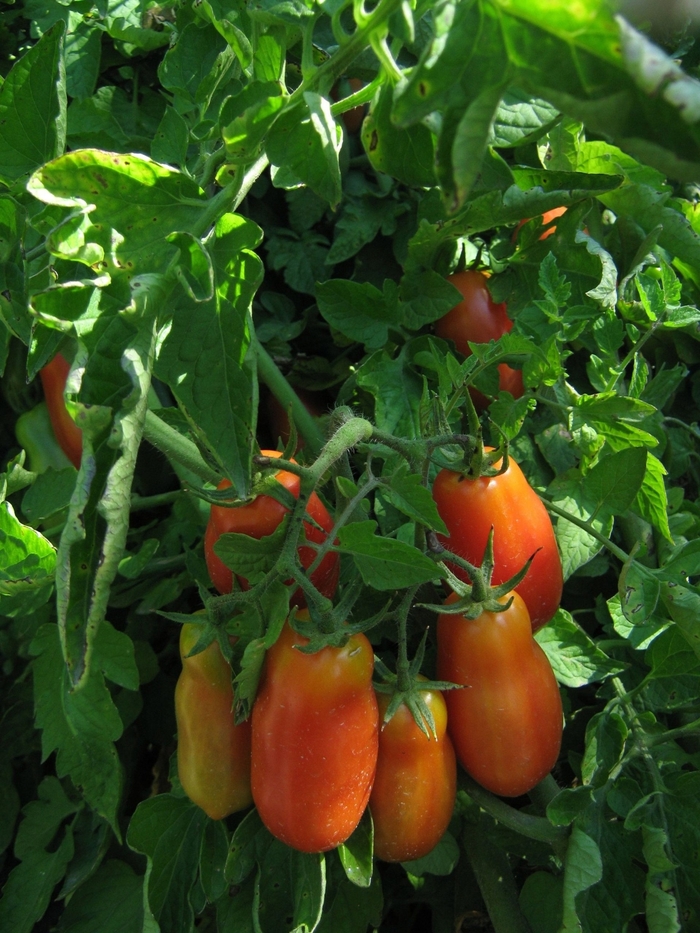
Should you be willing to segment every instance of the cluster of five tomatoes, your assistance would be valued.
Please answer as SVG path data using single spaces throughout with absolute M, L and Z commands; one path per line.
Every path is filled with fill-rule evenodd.
M 255 803 L 262 821 L 276 838 L 304 853 L 326 851 L 344 842 L 355 829 L 368 805 L 373 819 L 375 856 L 387 861 L 409 861 L 426 855 L 439 842 L 451 819 L 455 801 L 457 760 L 483 787 L 503 796 L 520 796 L 546 776 L 557 761 L 562 734 L 562 708 L 557 684 L 547 657 L 532 636 L 555 613 L 561 595 L 562 571 L 551 522 L 542 504 L 513 460 L 503 474 L 473 480 L 446 469 L 437 475 L 432 493 L 449 533 L 443 539 L 453 552 L 475 564 L 481 559 L 490 529 L 494 527 L 494 585 L 507 581 L 534 554 L 530 571 L 498 612 L 484 611 L 476 619 L 445 613 L 437 621 L 437 677 L 461 686 L 444 694 L 429 688 L 422 695 L 434 719 L 434 733 L 425 735 L 404 703 L 387 723 L 383 721 L 391 697 L 373 688 L 374 652 L 365 634 L 352 634 L 342 648 L 327 647 L 311 655 L 300 650 L 308 642 L 287 623 L 266 656 L 260 685 L 249 722 L 234 724 L 231 671 L 215 641 L 201 653 L 188 656 L 199 635 L 198 625 L 184 625 L 180 643 L 183 667 L 176 694 L 179 775 L 184 790 L 216 820 Z M 213 505 L 204 545 L 211 580 L 221 592 L 231 592 L 234 576 L 214 553 L 214 544 L 223 533 L 270 534 L 285 515 L 285 506 L 262 494 L 249 505 L 233 509 Z M 334 524 L 322 501 L 314 493 L 308 507 L 307 538 L 320 545 Z M 333 597 L 338 575 L 338 556 L 331 551 L 310 577 L 322 594 Z M 299 492 L 299 478 L 281 469 L 275 476 L 295 497 Z M 303 566 L 310 567 L 315 550 L 302 544 L 298 552 Z M 297 591 L 292 602 L 303 604 L 303 595 Z

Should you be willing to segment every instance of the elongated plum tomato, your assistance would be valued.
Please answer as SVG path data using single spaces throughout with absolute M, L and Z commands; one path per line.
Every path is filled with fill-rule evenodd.
M 444 698 L 439 691 L 423 691 L 421 695 L 434 716 L 437 738 L 427 738 L 417 725 L 408 707 L 402 703 L 391 720 L 380 729 L 376 776 L 369 803 L 374 825 L 374 853 L 380 859 L 391 862 L 408 861 L 423 857 L 433 849 L 444 833 L 452 816 L 456 791 L 456 760 L 453 744 L 447 732 L 447 711 Z M 380 724 L 390 701 L 388 694 L 378 694 Z
M 201 627 L 186 622 L 182 627 L 180 638 L 180 652 L 183 668 L 176 686 L 175 705 L 178 734 L 177 762 L 180 781 L 189 798 L 206 812 L 215 821 L 251 805 L 250 766 L 251 729 L 249 720 L 237 726 L 234 721 L 231 670 L 216 641 L 195 656 L 187 657 L 199 638 Z
M 466 270 L 449 276 L 447 280 L 461 292 L 463 299 L 444 316 L 435 323 L 435 331 L 438 336 L 453 341 L 458 351 L 465 356 L 470 356 L 472 352 L 469 343 L 488 343 L 511 331 L 513 323 L 508 317 L 505 303 L 494 303 L 487 286 L 487 278 L 482 272 Z M 499 390 L 508 391 L 517 399 L 523 395 L 524 390 L 522 372 L 503 363 L 498 365 L 499 377 Z M 477 408 L 485 409 L 490 401 L 477 390 L 472 388 L 470 392 Z
M 223 533 L 245 534 L 258 539 L 272 534 L 288 512 L 287 508 L 270 496 L 260 494 L 251 503 L 235 508 L 212 505 L 204 540 L 206 564 L 213 584 L 221 594 L 230 593 L 233 588 L 233 573 L 214 552 L 214 544 Z M 305 513 L 321 528 L 304 521 L 306 539 L 319 544 L 323 543 L 333 526 L 333 520 L 316 493 L 312 493 Z M 309 578 L 324 596 L 332 599 L 337 586 L 339 571 L 339 555 L 330 551 Z M 277 472 L 276 479 L 297 498 L 299 494 L 300 480 L 298 476 L 283 470 Z M 312 547 L 300 546 L 299 559 L 306 569 L 312 564 L 316 553 Z M 293 603 L 298 606 L 305 605 L 303 594 L 298 589 L 293 598 Z M 282 456 L 279 451 L 263 450 L 262 455 L 273 459 Z M 219 485 L 219 489 L 229 488 L 231 483 L 225 478 Z M 247 589 L 247 581 L 239 579 L 240 585 Z
M 562 565 L 551 521 L 543 503 L 529 484 L 516 462 L 510 457 L 508 469 L 502 475 L 470 479 L 458 473 L 445 469 L 438 474 L 433 485 L 433 496 L 439 513 L 448 529 L 448 536 L 438 535 L 439 539 L 450 551 L 478 566 L 483 558 L 490 529 L 494 529 L 494 571 L 492 582 L 496 585 L 506 582 L 521 569 L 529 558 L 535 555 L 527 574 L 516 589 L 525 602 L 531 618 L 533 631 L 537 631 L 552 618 L 560 603 L 563 585 Z M 468 573 L 453 565 L 452 569 L 459 578 L 469 583 Z
M 64 392 L 70 365 L 66 359 L 60 354 L 56 354 L 50 362 L 39 371 L 50 419 L 53 430 L 60 447 L 74 466 L 79 470 L 82 454 L 82 432 L 70 415 L 65 405 Z
M 264 826 L 278 839 L 297 850 L 310 853 L 330 850 L 346 840 L 357 826 L 368 802 L 376 769 L 378 742 L 378 707 L 372 683 L 373 650 L 364 634 L 352 635 L 343 648 L 326 647 L 314 654 L 305 654 L 297 647 L 309 643 L 286 623 L 278 639 L 266 654 L 260 688 L 252 711 L 252 794 Z
M 448 727 L 459 762 L 476 781 L 495 794 L 513 797 L 526 793 L 548 774 L 556 763 L 560 749 L 562 729 L 562 708 L 558 686 L 548 659 L 533 637 L 527 608 L 517 593 L 512 593 L 513 603 L 503 612 L 483 612 L 477 619 L 469 620 L 460 615 L 441 614 L 438 619 L 437 641 L 438 645 L 437 677 L 464 685 L 464 689 L 447 691 Z M 445 602 L 453 602 L 457 597 L 452 593 Z

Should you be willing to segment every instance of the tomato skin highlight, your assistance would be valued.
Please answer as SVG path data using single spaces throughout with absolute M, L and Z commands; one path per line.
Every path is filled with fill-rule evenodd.
M 559 755 L 562 731 L 562 705 L 557 683 L 545 653 L 533 638 L 529 616 L 523 600 L 514 592 L 512 606 L 501 612 L 484 612 L 474 621 L 459 615 L 441 614 L 438 618 L 437 640 L 438 644 L 437 677 L 464 685 L 464 689 L 447 691 L 448 730 L 453 740 L 458 760 L 469 774 L 485 788 L 500 796 L 516 797 L 530 790 L 551 771 Z M 452 593 L 445 602 L 453 602 L 457 597 Z
M 447 710 L 443 696 L 439 691 L 421 691 L 422 696 L 434 716 L 437 739 L 429 738 L 419 729 L 407 705 L 401 704 L 391 720 L 380 729 L 376 776 L 369 803 L 374 825 L 374 853 L 377 858 L 391 862 L 410 861 L 427 855 L 437 844 L 447 828 L 453 813 L 456 791 L 456 759 L 453 744 L 447 732 Z M 390 701 L 388 694 L 377 694 L 380 724 Z
M 180 638 L 180 652 L 183 668 L 176 686 L 175 705 L 178 734 L 177 761 L 180 781 L 189 798 L 204 810 L 211 819 L 219 820 L 252 804 L 250 780 L 251 730 L 249 721 L 236 725 L 234 721 L 231 669 L 215 641 L 197 655 L 186 657 L 199 639 L 201 627 L 187 622 L 182 627 Z
M 214 544 L 222 534 L 231 533 L 245 534 L 258 539 L 273 533 L 289 510 L 271 496 L 259 495 L 252 502 L 237 508 L 213 505 L 204 538 L 205 559 L 212 583 L 221 594 L 230 593 L 233 588 L 233 573 L 214 552 Z M 309 522 L 304 522 L 305 534 L 308 540 L 321 544 L 326 540 L 327 534 L 333 528 L 333 519 L 315 492 L 311 495 L 306 512 L 324 531 L 317 528 Z M 314 584 L 325 597 L 332 598 L 337 587 L 339 572 L 339 554 L 328 552 L 310 578 Z M 298 499 L 300 489 L 300 477 L 280 469 L 275 478 Z M 298 548 L 301 564 L 308 569 L 317 554 L 313 548 L 303 545 Z M 293 605 L 304 606 L 305 602 L 302 591 L 297 590 L 292 599 Z M 279 451 L 262 450 L 261 455 L 272 458 L 278 458 L 282 455 Z M 231 484 L 229 480 L 223 479 L 217 489 L 229 488 Z M 248 582 L 239 577 L 239 582 L 244 589 L 248 589 Z
M 506 303 L 494 303 L 487 286 L 487 278 L 482 272 L 466 270 L 449 276 L 447 280 L 461 292 L 463 299 L 435 323 L 435 332 L 440 338 L 452 340 L 460 353 L 467 357 L 472 353 L 469 343 L 486 343 L 512 331 L 513 323 L 507 315 Z M 498 365 L 499 377 L 499 390 L 510 392 L 516 400 L 524 394 L 522 372 L 502 363 Z M 478 409 L 488 408 L 489 399 L 476 389 L 470 387 L 470 393 Z
M 70 364 L 59 352 L 39 373 L 41 380 L 52 427 L 59 445 L 74 466 L 79 470 L 82 456 L 82 432 L 70 415 L 66 407 L 64 396 L 65 386 L 70 368 Z
M 555 613 L 561 600 L 563 585 L 562 565 L 552 524 L 544 505 L 527 481 L 519 466 L 511 457 L 507 471 L 499 476 L 470 479 L 458 473 L 443 468 L 436 478 L 433 487 L 433 496 L 440 515 L 448 529 L 449 536 L 438 535 L 438 539 L 452 552 L 478 566 L 483 558 L 490 529 L 494 529 L 493 545 L 495 566 L 492 581 L 493 585 L 504 583 L 517 573 L 534 554 L 534 559 L 525 577 L 515 589 L 523 599 L 530 614 L 533 632 L 545 625 Z M 464 570 L 453 565 L 452 570 L 462 580 L 469 583 L 469 577 Z
M 308 643 L 286 623 L 277 641 L 266 654 L 260 687 L 252 712 L 252 794 L 262 822 L 275 837 L 298 851 L 313 853 L 330 850 L 346 840 L 358 824 L 369 799 L 377 761 L 379 719 L 376 697 L 372 686 L 373 650 L 364 634 L 352 635 L 343 648 L 327 647 L 312 655 L 302 653 L 294 646 Z

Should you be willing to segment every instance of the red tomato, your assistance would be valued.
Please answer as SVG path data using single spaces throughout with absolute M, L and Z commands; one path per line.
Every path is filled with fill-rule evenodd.
M 458 615 L 440 614 L 437 633 L 438 649 L 437 676 L 441 679 L 464 685 L 464 689 L 447 691 L 445 698 L 448 710 L 448 730 L 454 743 L 458 759 L 468 773 L 484 787 L 498 795 L 514 797 L 527 792 L 548 774 L 556 763 L 560 749 L 562 729 L 562 705 L 557 683 L 546 655 L 533 638 L 527 607 L 517 593 L 513 593 L 513 604 L 502 612 L 485 612 L 473 621 Z M 446 602 L 453 602 L 457 597 L 452 593 Z
M 487 278 L 482 272 L 467 270 L 450 275 L 447 279 L 463 294 L 463 300 L 456 305 L 443 317 L 435 322 L 435 332 L 439 337 L 452 340 L 459 352 L 466 356 L 472 355 L 469 343 L 487 343 L 511 331 L 513 323 L 508 317 L 505 303 L 494 303 L 487 287 Z M 521 397 L 524 391 L 522 373 L 503 363 L 498 365 L 499 375 L 499 389 L 510 392 L 515 399 Z M 490 401 L 476 389 L 470 389 L 471 394 L 477 408 L 486 408 Z
M 557 217 L 563 215 L 567 209 L 566 207 L 557 207 L 543 213 L 541 217 L 541 223 L 544 227 Z M 541 242 L 545 240 L 556 232 L 556 225 L 545 230 L 538 238 Z M 519 222 L 514 230 L 512 237 L 513 242 L 517 241 L 517 236 L 522 226 L 529 221 L 530 218 L 525 218 Z
M 433 496 L 440 515 L 448 528 L 449 536 L 438 536 L 442 543 L 454 553 L 475 565 L 479 565 L 483 558 L 490 529 L 494 528 L 494 566 L 493 585 L 504 583 L 519 571 L 530 557 L 535 556 L 527 574 L 516 589 L 525 602 L 531 617 L 534 632 L 551 619 L 560 603 L 563 585 L 562 567 L 552 524 L 546 509 L 515 461 L 510 457 L 507 471 L 499 476 L 470 479 L 456 472 L 444 469 L 436 477 L 433 487 Z M 453 566 L 455 574 L 468 583 L 469 579 L 465 571 Z
M 432 713 L 435 721 L 437 739 L 428 739 L 416 724 L 408 707 L 403 703 L 391 719 L 380 731 L 377 770 L 369 804 L 374 824 L 374 853 L 378 858 L 392 862 L 409 861 L 423 857 L 433 849 L 444 833 L 451 819 L 456 795 L 456 760 L 453 744 L 447 732 L 447 710 L 442 694 L 437 691 L 422 691 L 422 696 Z M 381 723 L 390 701 L 388 694 L 378 694 L 379 716 Z
M 218 820 L 251 804 L 250 769 L 251 730 L 249 721 L 236 725 L 234 721 L 231 670 L 217 643 L 213 642 L 203 651 L 191 657 L 187 656 L 198 640 L 201 630 L 199 626 L 188 623 L 182 626 L 180 638 L 180 652 L 183 668 L 176 686 L 175 705 L 178 733 L 177 763 L 180 781 L 187 795 L 213 819 Z
M 227 533 L 245 534 L 258 539 L 272 534 L 289 511 L 284 506 L 268 495 L 259 495 L 251 503 L 235 508 L 212 505 L 204 540 L 206 562 L 212 583 L 220 593 L 230 593 L 233 588 L 233 573 L 214 552 L 213 548 L 220 535 Z M 304 526 L 307 539 L 318 544 L 323 543 L 333 526 L 333 520 L 317 495 L 312 493 L 306 512 L 324 531 L 305 521 Z M 311 580 L 324 596 L 332 598 L 336 590 L 339 573 L 339 554 L 330 551 L 311 576 Z M 299 494 L 300 480 L 298 476 L 282 470 L 276 474 L 276 479 L 297 498 Z M 307 568 L 312 564 L 316 553 L 312 547 L 299 546 L 299 555 L 302 565 Z M 298 590 L 293 597 L 294 604 L 298 606 L 305 605 L 303 594 Z M 261 455 L 277 459 L 281 454 L 277 451 L 263 450 Z M 222 489 L 230 487 L 230 481 L 224 479 L 217 488 Z M 239 579 L 240 584 L 247 589 L 247 581 Z
M 67 378 L 70 368 L 68 361 L 60 354 L 56 354 L 50 362 L 39 371 L 50 419 L 53 430 L 60 447 L 75 467 L 79 470 L 82 454 L 82 432 L 75 423 L 67 410 L 64 399 L 64 392 Z
M 252 711 L 252 792 L 261 820 L 276 838 L 302 852 L 318 852 L 332 849 L 347 839 L 358 824 L 368 802 L 377 763 L 378 733 L 378 706 L 372 685 L 373 649 L 363 634 L 351 636 L 343 648 L 327 647 L 314 654 L 305 654 L 296 647 L 308 643 L 286 623 L 278 640 L 267 653 L 260 688 Z

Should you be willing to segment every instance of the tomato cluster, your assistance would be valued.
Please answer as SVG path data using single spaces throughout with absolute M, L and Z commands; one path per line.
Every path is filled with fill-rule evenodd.
M 425 733 L 414 720 L 414 701 L 400 703 L 388 722 L 384 722 L 391 696 L 373 689 L 374 652 L 365 634 L 351 634 L 340 648 L 329 645 L 311 653 L 304 650 L 309 642 L 287 622 L 266 655 L 250 721 L 234 725 L 231 671 L 215 641 L 199 654 L 189 657 L 197 635 L 186 624 L 180 641 L 184 668 L 175 694 L 179 734 L 178 766 L 183 789 L 216 820 L 254 802 L 263 823 L 277 839 L 304 853 L 324 852 L 348 840 L 368 806 L 374 822 L 375 856 L 386 861 L 407 861 L 423 857 L 435 847 L 451 820 L 455 800 L 457 760 L 480 785 L 501 796 L 518 796 L 533 788 L 552 768 L 558 759 L 562 732 L 562 707 L 557 683 L 548 659 L 532 635 L 553 616 L 562 594 L 562 568 L 549 516 L 513 459 L 503 471 L 498 461 L 486 475 L 475 478 L 444 468 L 435 479 L 432 495 L 449 533 L 441 538 L 451 553 L 471 564 L 474 575 L 493 531 L 493 586 L 508 582 L 532 557 L 526 576 L 510 594 L 488 590 L 475 618 L 446 610 L 458 597 L 451 592 L 437 626 L 437 678 L 462 687 L 445 693 L 415 684 L 434 721 Z M 213 584 L 223 593 L 234 587 L 233 575 L 212 550 L 220 534 L 233 531 L 259 538 L 272 533 L 289 510 L 270 496 L 262 494 L 239 507 L 213 506 L 205 540 L 205 553 Z M 315 493 L 308 501 L 306 539 L 320 545 L 333 530 L 333 520 Z M 310 576 L 319 590 L 332 599 L 338 580 L 338 555 L 331 551 Z M 280 469 L 275 478 L 294 496 L 299 497 L 299 477 Z M 315 550 L 302 543 L 298 560 L 310 568 Z M 469 583 L 465 570 L 455 565 L 454 572 Z M 302 606 L 303 594 L 298 590 L 291 601 Z M 279 457 L 276 451 L 262 451 L 266 457 Z M 309 621 L 304 608 L 296 617 Z

